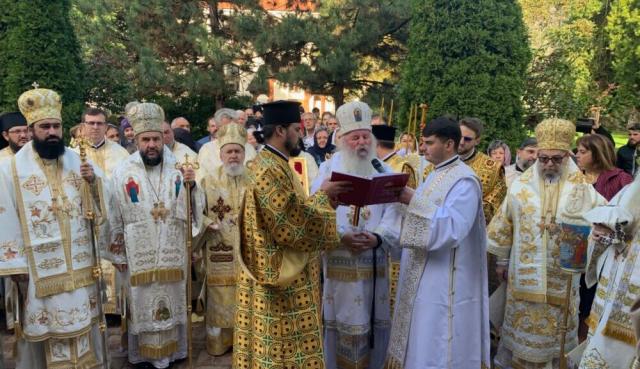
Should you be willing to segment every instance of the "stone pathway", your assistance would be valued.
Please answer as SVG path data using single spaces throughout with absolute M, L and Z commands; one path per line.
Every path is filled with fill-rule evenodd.
M 194 323 L 194 333 L 193 347 L 194 357 L 193 362 L 196 369 L 231 369 L 231 353 L 218 357 L 213 357 L 207 354 L 205 347 L 204 328 L 203 323 Z M 119 327 L 109 327 L 109 345 L 111 357 L 111 369 L 131 369 L 135 368 L 127 362 L 126 354 L 120 348 L 120 332 Z M 4 369 L 15 369 L 15 360 L 13 356 L 13 350 L 15 339 L 14 335 L 4 329 L 4 323 L 0 332 L 0 342 L 2 342 L 2 346 L 4 361 Z M 171 368 L 180 369 L 186 369 L 188 366 L 186 360 L 176 364 Z

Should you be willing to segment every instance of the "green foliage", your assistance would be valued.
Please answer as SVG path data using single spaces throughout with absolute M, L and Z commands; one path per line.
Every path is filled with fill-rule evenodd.
M 526 70 L 531 57 L 520 7 L 516 1 L 494 0 L 468 1 L 460 0 L 414 0 L 413 5 L 413 20 L 410 27 L 409 54 L 404 64 L 400 93 L 405 104 L 402 111 L 404 118 L 408 115 L 408 103 L 427 103 L 430 107 L 428 119 L 448 114 L 458 118 L 473 116 L 483 119 L 486 126 L 485 137 L 499 138 L 514 143 L 519 142 L 524 135 L 522 98 L 524 90 Z
M 284 83 L 304 88 L 316 93 L 333 96 L 336 105 L 341 105 L 346 98 L 362 95 L 368 89 L 385 87 L 404 51 L 410 12 L 405 1 L 351 0 L 319 2 L 318 15 L 300 12 L 287 14 L 278 18 L 265 14 L 250 13 L 239 15 L 235 22 L 234 34 L 246 45 L 245 49 L 252 50 L 264 60 L 264 74 Z
M 31 88 L 32 82 L 37 82 L 41 87 L 52 89 L 60 94 L 63 104 L 63 124 L 68 127 L 77 124 L 84 106 L 85 91 L 84 78 L 84 68 L 80 55 L 80 50 L 69 17 L 70 4 L 68 0 L 51 1 L 41 0 L 25 1 L 1 0 L 0 5 L 0 111 L 17 110 L 17 99 L 25 91 Z
M 591 106 L 603 103 L 603 93 L 606 89 L 609 74 L 606 47 L 603 43 L 603 31 L 608 9 L 602 0 L 578 0 L 566 3 L 553 0 L 520 0 L 534 50 L 534 57 L 528 72 L 525 102 L 528 126 L 532 127 L 546 117 L 557 116 L 572 120 L 587 115 Z
M 640 57 L 640 33 L 637 32 L 640 27 L 640 1 L 636 0 L 620 0 L 613 3 L 612 9 L 609 18 L 609 23 L 607 29 L 610 40 L 610 47 L 613 58 L 613 69 L 615 74 L 614 81 L 618 87 L 616 93 L 616 102 L 623 107 L 628 107 L 628 110 L 640 110 Z M 622 112 L 620 119 L 625 122 L 627 115 Z
M 168 119 L 183 115 L 197 126 L 205 127 L 207 118 L 218 108 L 222 107 L 227 99 L 235 94 L 235 85 L 239 77 L 239 67 L 235 65 L 241 54 L 237 43 L 229 42 L 228 20 L 221 17 L 216 1 L 114 0 L 75 0 L 74 23 L 83 47 L 85 59 L 89 61 L 88 68 L 89 98 L 91 102 L 115 112 L 121 112 L 126 103 L 133 100 L 155 101 L 162 104 Z

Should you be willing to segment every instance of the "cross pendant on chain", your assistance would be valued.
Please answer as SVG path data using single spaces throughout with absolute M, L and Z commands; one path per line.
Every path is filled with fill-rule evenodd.
M 154 203 L 154 206 L 150 213 L 157 224 L 160 219 L 161 219 L 164 223 L 168 215 L 169 211 L 164 205 L 164 201 L 163 203 L 162 201 L 158 203 Z

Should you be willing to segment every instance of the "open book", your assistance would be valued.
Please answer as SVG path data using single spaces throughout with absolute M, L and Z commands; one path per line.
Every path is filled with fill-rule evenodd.
M 362 177 L 339 172 L 332 172 L 331 181 L 347 181 L 351 183 L 353 190 L 339 196 L 339 201 L 349 205 L 361 206 L 398 202 L 400 193 L 396 190 L 403 187 L 407 184 L 410 175 L 406 173 L 381 173 L 377 174 L 371 178 Z

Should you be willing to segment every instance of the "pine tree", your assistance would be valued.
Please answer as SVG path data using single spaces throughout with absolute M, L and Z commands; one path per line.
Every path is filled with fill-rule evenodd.
M 516 0 L 414 0 L 408 47 L 410 52 L 404 64 L 400 92 L 404 103 L 404 116 L 408 111 L 408 103 L 426 103 L 430 106 L 428 119 L 447 114 L 457 117 L 476 116 L 485 122 L 485 137 L 499 138 L 514 144 L 520 141 L 526 132 L 523 128 L 523 108 L 522 103 L 527 67 L 531 58 L 526 31 L 522 19 L 521 9 Z
M 40 87 L 52 89 L 59 93 L 63 102 L 62 112 L 64 126 L 69 127 L 78 122 L 84 106 L 84 69 L 80 56 L 80 50 L 69 18 L 70 0 L 49 1 L 45 0 L 18 1 L 12 0 L 1 0 L 0 8 L 0 109 L 4 111 L 17 111 L 17 99 L 25 91 L 36 81 Z

